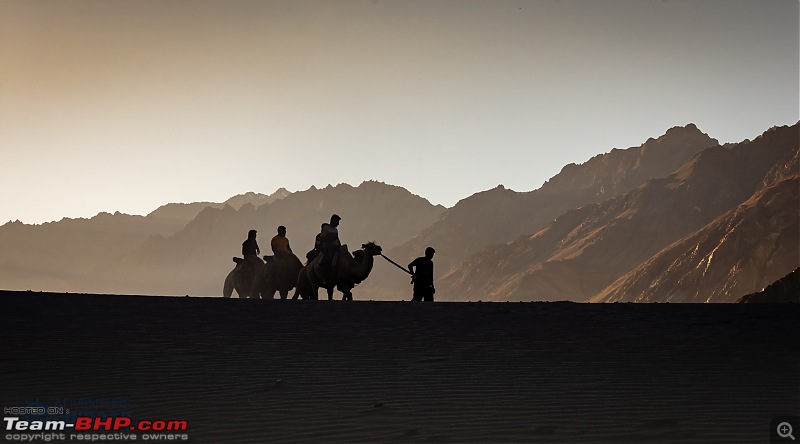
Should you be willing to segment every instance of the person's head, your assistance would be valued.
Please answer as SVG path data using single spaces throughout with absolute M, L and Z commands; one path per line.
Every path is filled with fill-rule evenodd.
M 249 230 L 248 234 L 248 238 L 252 239 L 256 238 L 257 232 L 256 230 Z
M 277 233 L 282 236 L 285 236 L 286 232 L 286 227 L 281 225 L 277 229 Z
M 429 259 L 432 259 L 435 253 L 435 252 L 434 248 L 430 247 L 427 247 L 425 251 L 425 257 Z
M 330 221 L 330 225 L 334 227 L 337 227 L 339 224 L 340 219 L 341 221 L 341 217 L 336 214 L 333 214 L 331 217 Z

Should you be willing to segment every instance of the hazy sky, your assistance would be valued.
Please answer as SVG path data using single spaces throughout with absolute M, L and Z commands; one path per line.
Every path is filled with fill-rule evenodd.
M 12 219 L 35 224 L 65 217 L 89 217 L 100 211 L 146 214 L 165 202 L 220 201 L 247 191 L 270 193 L 281 186 L 293 191 L 345 182 L 355 185 L 369 178 L 401 186 L 436 203 L 451 206 L 460 199 L 500 184 L 522 192 L 537 188 L 569 162 L 580 163 L 601 152 L 638 145 L 674 126 L 692 123 L 724 143 L 755 137 L 769 127 L 798 121 L 800 38 L 798 0 L 628 0 L 442 1 L 52 0 L 0 0 L 0 224 Z

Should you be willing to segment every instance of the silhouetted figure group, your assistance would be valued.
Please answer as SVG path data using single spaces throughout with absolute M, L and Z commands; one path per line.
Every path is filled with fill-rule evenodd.
M 321 253 L 322 257 L 318 264 L 321 272 L 321 286 L 328 289 L 330 300 L 333 286 L 337 285 L 336 278 L 336 264 L 342 246 L 339 236 L 338 227 L 342 218 L 337 214 L 333 214 L 328 223 L 321 224 L 320 231 L 315 237 L 314 248 L 306 254 L 308 267 Z M 433 274 L 433 258 L 435 251 L 431 246 L 425 249 L 425 255 L 417 258 L 408 265 L 408 269 L 412 275 L 413 289 L 413 296 L 412 301 L 433 301 L 435 292 Z M 282 224 L 277 230 L 277 234 L 271 240 L 270 244 L 274 257 L 265 257 L 267 279 L 274 279 L 278 263 L 290 256 L 295 257 L 286 236 L 287 230 Z M 257 230 L 249 230 L 248 237 L 242 244 L 242 253 L 245 266 L 252 257 L 259 261 L 260 248 L 256 240 Z M 350 260 L 361 263 L 366 253 L 362 250 L 358 250 Z M 377 248 L 377 254 L 380 254 L 380 248 L 371 243 L 361 247 Z M 370 255 L 370 269 L 372 263 Z

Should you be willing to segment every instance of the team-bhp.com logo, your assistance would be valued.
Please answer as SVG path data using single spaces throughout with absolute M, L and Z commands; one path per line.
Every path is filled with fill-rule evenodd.
M 43 441 L 75 440 L 82 441 L 114 441 L 159 440 L 184 441 L 188 440 L 188 434 L 181 432 L 186 432 L 188 428 L 188 422 L 184 420 L 141 420 L 135 421 L 128 417 L 77 417 L 73 423 L 62 420 L 24 420 L 16 416 L 5 416 L 4 419 L 7 441 L 18 441 L 22 442 Z

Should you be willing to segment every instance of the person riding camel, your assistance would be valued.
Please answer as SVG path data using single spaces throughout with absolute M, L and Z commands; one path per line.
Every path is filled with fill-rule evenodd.
M 330 224 L 327 223 L 322 223 L 321 226 L 321 232 L 316 235 L 315 240 L 314 248 L 318 253 L 322 252 L 323 246 L 323 233 L 328 225 Z
M 244 258 L 244 268 L 252 268 L 256 262 L 260 261 L 258 257 L 260 253 L 260 248 L 256 240 L 257 234 L 257 230 L 251 229 L 248 233 L 248 237 L 242 244 L 242 254 Z
M 278 262 L 284 260 L 286 255 L 293 253 L 290 246 L 288 238 L 286 236 L 286 227 L 281 225 L 277 229 L 278 234 L 271 239 L 271 248 L 274 255 L 272 259 L 268 261 L 266 272 L 268 276 L 272 276 Z
M 327 283 L 332 281 L 335 261 L 341 244 L 338 234 L 338 227 L 341 217 L 336 214 L 332 214 L 329 224 L 323 226 L 321 233 L 323 258 L 321 265 L 325 275 Z
M 253 229 L 248 231 L 248 237 L 242 244 L 242 254 L 246 260 L 250 256 L 255 256 L 257 257 L 260 253 L 260 249 L 256 240 L 257 234 L 256 230 Z
M 289 240 L 286 236 L 286 227 L 281 225 L 277 229 L 277 235 L 272 238 L 271 243 L 271 248 L 273 252 L 276 256 L 283 253 L 292 253 L 292 250 L 289 244 Z

